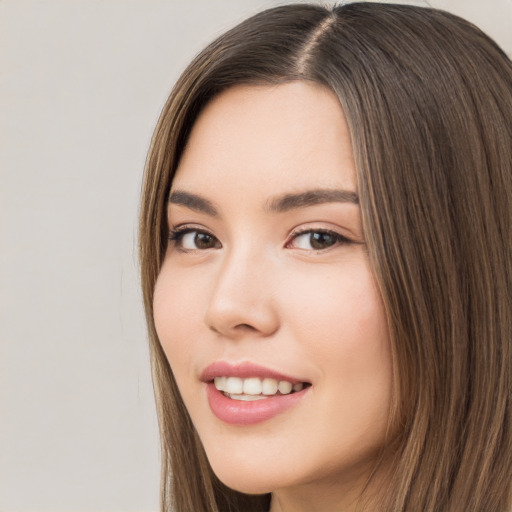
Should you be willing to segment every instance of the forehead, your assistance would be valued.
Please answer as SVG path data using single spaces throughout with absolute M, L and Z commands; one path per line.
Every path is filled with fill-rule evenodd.
M 325 87 L 315 84 L 297 81 L 273 86 L 237 86 L 223 92 L 206 106 L 194 125 L 174 179 L 173 188 L 199 189 L 214 192 L 234 185 L 240 194 L 245 187 L 253 187 L 252 192 L 267 188 L 277 192 L 282 189 L 301 190 L 313 187 L 337 187 L 356 191 L 356 178 L 350 139 L 345 118 L 337 97 Z

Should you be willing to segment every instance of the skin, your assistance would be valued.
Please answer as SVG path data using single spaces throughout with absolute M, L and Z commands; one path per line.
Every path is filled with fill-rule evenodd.
M 383 306 L 369 265 L 358 203 L 331 200 L 278 212 L 268 210 L 269 201 L 276 197 L 318 189 L 357 192 L 355 164 L 344 114 L 335 95 L 323 87 L 300 81 L 273 86 L 238 86 L 222 93 L 207 106 L 194 125 L 170 192 L 185 191 L 205 198 L 217 209 L 217 216 L 183 204 L 168 204 L 169 229 L 188 228 L 188 234 L 170 242 L 154 293 L 154 315 L 157 331 L 185 403 L 217 476 L 229 487 L 247 493 L 272 493 L 272 511 L 352 511 L 385 439 L 392 391 L 391 352 Z M 250 361 L 311 383 L 309 390 L 294 407 L 273 418 L 255 425 L 235 426 L 222 422 L 211 411 L 200 375 L 206 366 L 220 360 L 234 363 Z M 319 230 L 331 232 L 313 247 L 310 234 Z

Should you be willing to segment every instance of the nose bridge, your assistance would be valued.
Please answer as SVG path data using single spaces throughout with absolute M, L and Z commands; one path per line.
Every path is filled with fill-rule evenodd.
M 229 249 L 225 249 L 225 256 L 219 265 L 219 269 L 206 311 L 205 321 L 209 328 L 226 336 L 237 337 L 249 330 L 260 335 L 270 335 L 277 327 L 277 314 L 276 305 L 272 297 L 271 277 L 274 271 L 274 263 L 266 252 L 265 248 L 252 243 L 245 243 Z

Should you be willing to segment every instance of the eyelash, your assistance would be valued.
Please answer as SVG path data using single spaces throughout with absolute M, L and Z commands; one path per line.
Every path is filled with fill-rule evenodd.
M 354 242 L 348 238 L 335 231 L 324 229 L 312 229 L 306 229 L 292 233 L 290 239 L 284 246 L 288 248 L 293 241 L 304 235 L 311 234 L 319 234 L 331 236 L 334 240 L 334 243 L 326 248 L 314 249 L 302 249 L 304 250 L 317 253 L 326 251 L 332 247 L 340 245 L 346 245 Z M 170 230 L 169 235 L 169 241 L 175 244 L 176 248 L 181 252 L 186 252 L 206 250 L 198 248 L 194 249 L 186 249 L 182 247 L 182 243 L 184 236 L 190 233 L 194 233 L 206 235 L 210 237 L 218 243 L 220 243 L 214 235 L 206 230 L 193 227 L 184 226 Z

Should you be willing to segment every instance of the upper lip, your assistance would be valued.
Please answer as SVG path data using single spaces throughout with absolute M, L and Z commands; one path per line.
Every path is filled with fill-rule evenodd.
M 290 376 L 274 370 L 249 362 L 231 363 L 224 361 L 217 361 L 206 367 L 201 373 L 200 380 L 204 382 L 211 382 L 216 377 L 231 377 L 248 378 L 252 377 L 267 378 L 271 378 L 280 381 L 287 381 L 293 384 L 307 382 L 306 380 Z

